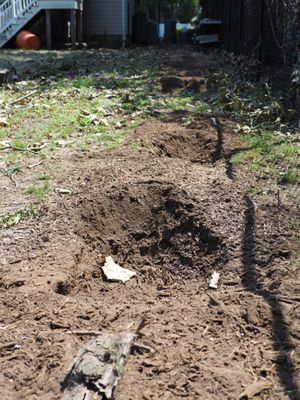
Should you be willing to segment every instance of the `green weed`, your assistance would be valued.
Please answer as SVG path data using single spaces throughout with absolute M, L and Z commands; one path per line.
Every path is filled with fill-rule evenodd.
M 25 189 L 25 193 L 28 194 L 34 195 L 37 201 L 40 202 L 42 201 L 48 192 L 49 190 L 48 184 L 45 184 L 41 186 L 29 186 Z
M 36 173 L 35 178 L 38 180 L 43 181 L 47 181 L 51 179 L 51 176 L 45 172 L 41 172 L 37 174 Z
M 287 171 L 283 173 L 279 174 L 279 182 L 284 184 L 288 183 L 293 184 L 300 182 L 300 170 L 295 168 L 292 168 Z
M 10 213 L 0 216 L 0 228 L 5 228 L 16 225 L 22 221 L 24 219 L 33 213 L 33 210 L 24 208 L 25 209 L 18 210 L 14 212 Z

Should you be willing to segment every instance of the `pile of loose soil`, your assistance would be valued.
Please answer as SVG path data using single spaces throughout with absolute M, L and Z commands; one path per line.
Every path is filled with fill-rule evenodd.
M 68 181 L 73 194 L 63 197 L 59 194 L 53 194 L 42 210 L 39 219 L 31 219 L 15 227 L 1 231 L 1 275 L 0 354 L 2 365 L 0 376 L 3 399 L 60 399 L 61 386 L 71 360 L 92 331 L 122 332 L 145 321 L 138 340 L 145 346 L 138 347 L 130 357 L 118 394 L 120 400 L 199 398 L 220 400 L 240 398 L 247 387 L 257 381 L 266 385 L 258 398 L 279 400 L 297 398 L 300 335 L 296 317 L 299 311 L 299 298 L 296 292 L 293 262 L 297 248 L 296 236 L 299 211 L 277 207 L 274 197 L 247 194 L 245 176 L 232 178 L 227 157 L 237 146 L 238 139 L 205 118 L 198 118 L 191 126 L 183 116 L 162 122 L 150 121 L 139 127 L 126 145 L 117 151 L 91 154 L 88 165 L 73 155 L 65 156 L 58 177 L 73 177 Z M 104 255 L 112 255 L 116 262 L 137 272 L 137 277 L 124 285 L 105 281 L 100 268 Z M 208 290 L 208 282 L 214 270 L 221 274 L 220 288 L 214 293 Z
M 216 133 L 210 121 L 202 120 L 200 126 L 199 122 L 196 129 L 192 128 L 179 125 L 175 122 L 170 122 L 169 124 L 149 121 L 137 129 L 135 133 L 134 138 L 142 147 L 147 149 L 155 155 L 159 157 L 165 157 L 183 159 L 191 162 L 208 163 L 213 161 L 214 156 L 216 149 Z

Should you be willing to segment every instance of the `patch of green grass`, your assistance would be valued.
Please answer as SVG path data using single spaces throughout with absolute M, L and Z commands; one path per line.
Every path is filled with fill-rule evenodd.
M 86 152 L 88 150 L 86 144 L 80 144 L 80 147 L 79 148 L 81 152 Z
M 0 228 L 5 228 L 16 225 L 19 223 L 34 212 L 34 210 L 32 209 L 20 209 L 20 210 L 0 216 Z
M 79 89 L 90 88 L 95 86 L 95 79 L 91 77 L 76 77 L 78 78 L 68 79 L 60 79 L 58 82 L 58 87 L 61 89 L 66 90 L 75 89 L 73 88 Z
M 284 184 L 288 183 L 293 184 L 300 182 L 300 170 L 295 168 L 292 168 L 287 171 L 279 175 L 279 182 Z
M 263 132 L 265 133 L 255 135 L 249 134 L 244 134 L 241 136 L 242 140 L 249 142 L 249 148 L 233 156 L 232 161 L 236 163 L 241 163 L 245 161 L 254 161 L 259 158 L 265 163 L 272 163 L 277 161 L 283 158 L 286 159 L 290 159 L 294 157 L 298 154 L 300 150 L 298 146 L 286 140 L 282 142 L 282 138 L 279 138 L 275 133 L 269 132 Z
M 200 103 L 202 104 L 197 105 L 194 109 L 193 111 L 197 113 L 197 112 L 200 113 L 211 113 L 213 111 L 211 106 L 209 104 L 205 103 Z
M 238 153 L 233 155 L 230 161 L 234 165 L 242 164 L 247 162 L 250 160 L 253 162 L 259 155 L 259 151 L 258 153 L 257 149 L 251 149 L 247 150 L 244 150 Z
M 21 150 L 26 150 L 28 146 L 27 147 L 27 143 L 26 143 L 20 139 L 14 139 L 11 141 L 11 145 L 13 150 L 17 150 L 17 152 L 19 148 Z
M 257 188 L 253 186 L 249 186 L 246 190 L 247 193 L 256 193 L 257 192 Z
M 5 105 L 37 87 L 39 91 L 28 98 L 20 105 L 13 106 L 9 111 L 8 126 L 0 129 L 0 138 L 8 139 L 23 150 L 19 151 L 13 150 L 0 154 L 1 160 L 19 162 L 24 158 L 33 155 L 25 150 L 33 145 L 47 145 L 37 154 L 47 157 L 58 151 L 63 146 L 73 147 L 81 151 L 87 151 L 90 145 L 100 144 L 104 147 L 115 148 L 121 144 L 125 136 L 133 130 L 130 121 L 142 120 L 143 116 L 157 115 L 157 111 L 168 109 L 173 110 L 181 109 L 188 105 L 191 110 L 201 103 L 198 97 L 188 92 L 182 93 L 175 97 L 163 95 L 157 85 L 160 74 L 161 57 L 157 55 L 156 51 L 135 49 L 124 52 L 105 50 L 98 51 L 90 50 L 82 52 L 47 52 L 37 55 L 25 52 L 8 52 L 15 64 L 23 65 L 23 58 L 29 56 L 35 66 L 31 81 L 27 81 L 25 76 L 20 92 L 17 85 L 12 89 L 7 88 L 0 95 L 0 99 Z M 88 73 L 82 72 L 88 67 Z
M 136 141 L 136 142 L 131 143 L 132 150 L 133 149 L 137 151 L 141 149 L 142 149 L 142 147 L 141 143 Z
M 115 130 L 117 131 L 108 132 L 103 134 L 99 139 L 99 141 L 105 145 L 108 149 L 114 149 L 120 146 L 123 141 L 128 134 L 128 132 L 124 130 Z
M 45 172 L 41 172 L 37 174 L 36 173 L 35 177 L 37 180 L 42 181 L 47 181 L 51 179 L 51 176 Z
M 249 148 L 241 151 L 233 156 L 231 161 L 233 165 L 249 165 L 254 170 L 267 169 L 268 172 L 278 177 L 278 181 L 281 183 L 288 183 L 295 184 L 300 181 L 300 171 L 297 162 L 300 149 L 296 144 L 290 142 L 285 138 L 273 132 L 266 131 L 261 134 L 243 134 L 241 138 L 249 143 Z M 288 166 L 287 172 L 281 173 L 282 169 Z
M 34 195 L 37 201 L 40 202 L 44 199 L 49 190 L 48 184 L 45 184 L 41 186 L 37 186 L 31 185 L 33 186 L 29 186 L 25 189 L 25 193 L 28 194 Z
M 171 109 L 171 110 L 175 111 L 190 108 L 188 107 L 194 104 L 194 100 L 193 96 L 187 96 L 189 95 L 185 96 L 180 96 L 176 97 L 170 96 L 164 98 L 163 101 L 164 105 Z
M 114 149 L 119 147 L 122 143 L 126 136 L 129 134 L 130 130 L 128 129 L 120 130 L 122 129 L 116 130 L 108 130 L 108 129 L 102 132 L 97 132 L 96 134 L 92 133 L 88 133 L 83 136 L 82 141 L 80 145 L 80 151 L 86 151 L 89 144 L 97 144 L 108 149 Z

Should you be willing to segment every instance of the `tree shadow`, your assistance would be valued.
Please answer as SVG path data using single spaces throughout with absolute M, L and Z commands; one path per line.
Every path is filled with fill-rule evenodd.
M 212 156 L 212 162 L 215 163 L 219 160 L 223 158 L 224 158 L 226 167 L 226 174 L 229 179 L 233 180 L 235 179 L 233 167 L 231 160 L 234 155 L 239 153 L 251 150 L 254 147 L 245 147 L 237 148 L 233 150 L 226 154 L 225 150 L 224 149 L 224 130 L 222 124 L 218 118 L 216 118 L 212 125 L 216 128 L 217 134 L 217 139 L 216 143 L 215 150 Z
M 266 289 L 261 288 L 258 278 L 258 274 L 255 267 L 256 262 L 255 255 L 255 228 L 256 222 L 255 207 L 249 196 L 245 194 L 244 198 L 245 202 L 244 223 L 244 231 L 242 247 L 242 262 L 244 270 L 243 283 L 246 290 L 254 294 L 258 295 L 270 306 L 272 314 L 272 335 L 274 351 L 278 352 L 276 363 L 276 368 L 279 379 L 284 390 L 291 400 L 300 400 L 300 391 L 295 378 L 295 369 L 292 360 L 288 355 L 288 351 L 294 348 L 290 340 L 289 330 L 285 321 L 282 308 L 275 295 L 271 293 Z M 285 357 L 285 363 L 281 362 L 283 354 Z
M 214 163 L 222 158 L 224 151 L 224 140 L 223 127 L 219 119 L 215 118 L 217 119 L 214 119 L 214 125 L 216 129 L 217 133 L 217 140 L 215 150 L 214 154 L 213 152 L 212 160 Z

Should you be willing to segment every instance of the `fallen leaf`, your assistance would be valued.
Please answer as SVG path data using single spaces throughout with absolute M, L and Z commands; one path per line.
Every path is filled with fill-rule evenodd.
M 113 281 L 117 281 L 125 283 L 126 282 L 136 275 L 136 272 L 123 268 L 114 262 L 113 258 L 109 255 L 106 259 L 105 265 L 102 268 L 103 271 L 107 279 Z

